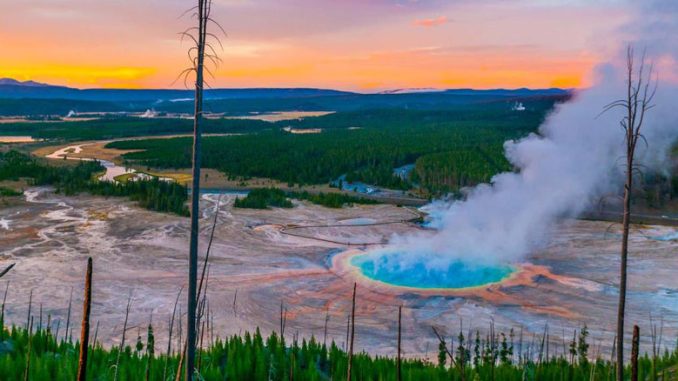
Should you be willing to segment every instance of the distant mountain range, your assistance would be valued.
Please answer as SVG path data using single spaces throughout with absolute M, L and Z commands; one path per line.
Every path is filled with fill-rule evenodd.
M 36 82 L 32 81 L 26 81 L 22 82 L 14 79 L 8 78 L 0 78 L 0 86 L 10 86 L 33 87 L 48 87 L 51 85 Z
M 397 108 L 421 110 L 448 109 L 471 103 L 522 101 L 526 99 L 554 98 L 568 98 L 570 91 L 562 89 L 495 89 L 485 90 L 463 89 L 398 89 L 379 93 L 367 94 L 327 89 L 303 88 L 246 88 L 242 89 L 209 89 L 205 91 L 206 110 L 216 113 L 238 114 L 256 112 L 285 111 L 354 111 L 364 109 Z M 3 77 L 0 81 L 0 115 L 64 115 L 72 110 L 81 112 L 104 111 L 143 111 L 150 109 L 162 112 L 191 113 L 194 90 L 146 89 L 81 89 L 45 84 L 32 81 L 23 82 Z
M 460 95 L 483 94 L 508 95 L 513 96 L 526 96 L 537 94 L 550 94 L 554 95 L 567 93 L 572 90 L 556 88 L 538 89 L 530 89 L 526 88 L 510 89 L 483 89 L 483 90 L 467 88 L 455 89 L 416 88 L 406 88 L 400 89 L 385 90 L 377 94 L 391 95 L 400 94 L 442 93 Z
M 0 98 L 60 99 L 121 102 L 166 101 L 178 101 L 192 99 L 194 90 L 144 89 L 80 89 L 44 84 L 31 81 L 22 82 L 3 77 L 0 81 Z M 206 89 L 205 94 L 205 99 L 228 99 L 236 98 L 240 99 L 263 98 L 285 98 L 308 97 L 353 94 L 348 92 L 333 90 L 306 88 L 249 88 L 245 89 Z

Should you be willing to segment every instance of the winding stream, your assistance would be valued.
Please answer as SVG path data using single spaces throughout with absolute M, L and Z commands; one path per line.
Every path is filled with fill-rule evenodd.
M 60 149 L 44 157 L 51 159 L 77 160 L 82 161 L 93 161 L 95 160 L 101 163 L 101 165 L 105 167 L 105 173 L 98 178 L 98 179 L 102 181 L 117 182 L 116 177 L 126 174 L 135 174 L 134 179 L 138 178 L 147 180 L 153 178 L 153 176 L 139 172 L 131 168 L 124 167 L 107 160 L 92 158 L 74 157 L 69 155 L 81 153 L 84 146 L 94 143 L 88 143 L 68 146 Z M 172 179 L 160 177 L 161 180 L 168 181 Z

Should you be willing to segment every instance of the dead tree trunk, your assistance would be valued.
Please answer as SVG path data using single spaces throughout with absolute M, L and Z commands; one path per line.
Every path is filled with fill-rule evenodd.
M 98 338 L 99 324 L 101 322 L 97 321 L 95 328 L 95 332 L 94 337 L 92 343 L 93 347 L 96 347 Z
M 204 21 L 206 9 L 206 0 L 199 0 L 198 9 L 198 17 L 199 23 L 197 45 L 197 55 L 194 68 L 196 74 L 195 91 L 194 124 L 192 168 L 191 210 L 190 214 L 191 222 L 189 257 L 189 265 L 187 313 L 187 339 L 186 362 L 186 381 L 193 381 L 195 362 L 197 295 L 198 238 L 199 234 L 199 210 L 200 188 L 201 144 L 202 97 L 204 81 L 203 76 L 204 54 L 204 42 L 206 22 Z
M 29 381 L 30 377 L 30 363 L 32 348 L 32 344 L 33 338 L 32 338 L 30 333 L 32 330 L 33 323 L 33 319 L 32 316 L 29 320 L 28 329 L 28 338 L 26 364 L 24 376 L 24 381 Z
M 70 322 L 72 306 L 73 289 L 71 287 L 71 292 L 70 292 L 68 308 L 66 324 L 65 335 L 65 341 L 68 341 L 70 326 Z
M 83 315 L 81 327 L 81 337 L 77 381 L 86 381 L 89 340 L 91 303 L 92 269 L 92 258 L 89 256 L 87 263 L 83 308 Z
M 631 357 L 631 381 L 638 381 L 638 363 L 639 341 L 639 327 L 636 325 L 634 325 L 633 330 L 632 346 Z
M 345 341 L 343 346 L 346 353 L 348 353 L 349 340 L 350 330 L 350 321 L 351 315 L 350 313 L 348 314 L 347 315 L 346 335 Z
M 397 349 L 397 375 L 396 381 L 400 381 L 402 380 L 401 363 L 401 334 L 402 312 L 402 306 L 399 306 L 398 313 L 398 326 Z
M 29 329 L 29 334 L 32 333 L 31 321 L 31 317 L 32 303 L 33 290 L 31 288 L 29 296 L 29 303 L 27 315 L 26 329 Z
M 456 368 L 459 372 L 459 376 L 461 381 L 465 381 L 465 371 L 461 361 L 457 361 L 453 353 L 448 348 L 446 343 L 442 335 L 438 331 L 435 327 L 432 327 L 433 332 L 437 338 L 441 346 L 444 350 L 447 355 L 450 359 L 451 365 Z M 494 350 L 489 343 L 490 347 L 489 350 Z M 491 375 L 491 379 L 493 379 L 494 375 Z M 490 341 L 488 337 L 488 344 Z
M 280 310 L 280 337 L 282 341 L 284 339 L 284 335 L 286 323 L 286 312 L 287 312 L 284 308 L 284 304 L 282 300 L 281 299 Z
M 172 337 L 174 325 L 175 316 L 176 316 L 177 305 L 182 291 L 183 291 L 183 287 L 181 287 L 176 297 L 171 318 L 169 322 L 168 333 L 168 337 L 167 354 L 163 370 L 163 380 L 167 380 L 167 369 L 169 362 L 170 357 L 172 354 Z
M 622 236 L 620 270 L 619 297 L 617 319 L 616 342 L 617 381 L 623 381 L 624 365 L 624 326 L 627 283 L 628 242 L 629 236 L 631 212 L 631 201 L 634 173 L 637 169 L 634 163 L 637 143 L 640 139 L 644 139 L 641 132 L 646 112 L 653 107 L 652 102 L 656 89 L 656 81 L 653 87 L 652 72 L 652 67 L 647 71 L 645 67 L 645 56 L 643 55 L 637 72 L 634 66 L 634 50 L 630 46 L 627 51 L 627 60 L 626 85 L 627 93 L 625 98 L 609 104 L 604 111 L 619 107 L 623 109 L 625 114 L 620 123 L 624 130 L 626 147 L 625 177 L 622 226 L 623 230 Z
M 325 320 L 324 323 L 323 342 L 323 347 L 326 347 L 327 334 L 327 330 L 330 317 L 329 312 L 329 308 L 326 312 Z
M 200 280 L 198 284 L 196 298 L 196 308 L 203 311 L 206 301 L 207 286 L 209 277 L 208 262 L 212 245 L 217 222 L 220 205 L 221 197 L 219 197 L 217 204 L 209 241 L 204 261 Z M 189 343 L 188 338 L 182 345 L 176 376 L 176 381 L 181 380 L 182 369 L 187 353 Z M 196 329 L 200 321 L 202 312 L 196 311 L 196 319 L 195 323 Z M 181 322 L 179 325 L 179 345 L 181 346 L 182 341 L 181 334 Z M 179 315 L 181 321 L 181 306 Z M 203 294 L 202 303 L 200 302 L 201 296 Z M 237 288 L 236 290 L 236 297 L 237 295 Z M 176 308 L 176 301 L 175 303 L 175 310 Z M 203 289 L 203 283 L 204 285 L 204 292 Z
M 197 282 L 198 252 L 200 183 L 201 169 L 201 140 L 203 112 L 203 98 L 206 46 L 211 48 L 206 39 L 211 35 L 207 31 L 208 23 L 212 21 L 210 16 L 212 1 L 208 0 L 198 0 L 198 4 L 195 8 L 199 25 L 186 31 L 181 35 L 190 37 L 195 44 L 188 52 L 192 60 L 192 65 L 186 73 L 195 72 L 194 125 L 192 163 L 191 220 L 189 255 L 188 300 L 187 323 L 186 376 L 187 381 L 193 381 L 195 370 L 195 361 L 197 337 L 197 305 L 198 301 Z M 195 36 L 188 31 L 195 30 Z M 207 55 L 211 59 L 216 59 L 211 55 Z
M 8 291 L 9 285 L 9 280 L 6 285 L 6 286 L 1 307 L 0 308 L 0 339 L 4 338 L 3 337 L 3 331 L 2 327 L 4 327 L 5 315 L 5 308 Z
M 177 372 L 175 376 L 175 381 L 181 381 L 182 377 L 182 370 L 185 359 L 186 355 L 185 357 L 187 346 L 187 342 L 185 342 L 181 351 L 177 368 Z
M 0 271 L 0 278 L 2 277 L 10 271 L 15 265 L 16 264 L 10 264 L 9 266 L 4 269 L 5 270 Z
M 125 347 L 125 343 L 126 333 L 129 315 L 131 304 L 132 297 L 132 293 L 129 293 L 126 309 L 126 312 L 124 321 L 123 326 L 122 336 L 117 355 L 113 381 L 117 381 L 119 372 L 118 371 L 122 353 L 123 353 Z
M 351 328 L 349 349 L 348 356 L 347 379 L 347 381 L 351 381 L 352 377 L 351 376 L 352 371 L 353 353 L 354 344 L 355 328 L 355 311 L 356 295 L 357 283 L 354 283 L 353 295 L 352 297 Z

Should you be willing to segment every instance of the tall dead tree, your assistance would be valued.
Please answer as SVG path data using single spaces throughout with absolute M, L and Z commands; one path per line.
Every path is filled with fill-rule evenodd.
M 205 65 L 205 59 L 211 60 L 216 66 L 218 59 L 215 51 L 208 41 L 209 37 L 219 41 L 214 34 L 208 32 L 208 25 L 212 24 L 223 30 L 210 16 L 212 7 L 212 0 L 198 0 L 198 4 L 187 12 L 197 19 L 197 25 L 189 28 L 181 33 L 182 38 L 190 39 L 195 44 L 187 51 L 192 65 L 182 72 L 185 84 L 189 74 L 195 73 L 194 125 L 192 163 L 191 214 L 191 223 L 189 253 L 188 295 L 186 361 L 186 381 L 194 380 L 197 331 L 197 306 L 198 302 L 197 281 L 198 253 L 200 181 L 201 171 L 201 134 L 203 115 L 203 92 L 205 84 L 204 71 L 210 72 Z
M 284 336 L 287 318 L 287 310 L 284 306 L 284 303 L 281 299 L 280 310 L 280 336 L 281 340 L 284 339 Z
M 72 306 L 73 289 L 71 287 L 71 292 L 70 292 L 68 308 L 66 324 L 65 335 L 64 340 L 68 341 L 70 326 L 70 322 Z
M 330 320 L 329 309 L 328 307 L 326 310 L 326 314 L 324 324 L 323 343 L 323 347 L 326 347 L 327 332 L 329 320 Z
M 3 298 L 1 307 L 0 308 L 0 327 L 4 327 L 5 315 L 5 308 L 8 291 L 9 285 L 9 280 L 6 284 L 5 290 Z M 0 339 L 3 336 L 2 329 L 0 329 Z
M 28 333 L 28 342 L 26 352 L 27 352 L 26 357 L 26 364 L 24 376 L 24 381 L 29 381 L 30 377 L 30 362 L 32 350 L 32 341 L 34 341 L 34 337 L 30 334 L 32 331 L 33 322 L 33 318 L 32 316 L 29 320 Z
M 631 381 L 638 381 L 638 369 L 639 335 L 639 327 L 636 325 L 634 325 L 633 330 L 632 342 L 631 363 Z
M 29 333 L 29 334 L 32 333 L 32 327 L 28 327 L 30 326 L 30 325 L 32 314 L 31 316 L 32 304 L 33 289 L 30 290 L 29 299 L 29 303 L 28 307 L 27 318 L 26 329 L 28 329 L 30 328 Z
M 199 0 L 198 11 L 198 40 L 196 41 L 197 55 L 193 61 L 196 75 L 195 86 L 194 131 L 191 205 L 191 223 L 189 259 L 188 302 L 187 330 L 186 381 L 193 381 L 195 364 L 197 289 L 198 245 L 199 227 L 199 210 L 201 151 L 201 138 L 202 102 L 204 82 L 203 74 L 206 24 L 205 15 L 208 0 Z
M 401 357 L 401 345 L 402 339 L 401 335 L 402 331 L 401 332 L 402 318 L 402 304 L 398 309 L 398 323 L 397 346 L 397 359 L 396 380 L 398 381 L 402 380 Z
M 347 381 L 351 381 L 352 379 L 353 352 L 354 347 L 355 327 L 355 311 L 356 295 L 357 283 L 354 283 L 351 312 L 351 322 L 350 339 L 348 356 L 347 377 Z
M 627 280 L 628 244 L 630 227 L 631 211 L 631 203 L 634 175 L 638 169 L 634 161 L 638 140 L 644 140 L 641 130 L 645 121 L 646 112 L 653 107 L 652 101 L 656 92 L 657 81 L 652 79 L 653 75 L 652 65 L 647 69 L 645 54 L 642 55 L 639 67 L 635 68 L 635 56 L 633 48 L 629 46 L 627 50 L 626 92 L 625 98 L 611 103 L 605 107 L 604 112 L 616 108 L 623 109 L 624 115 L 620 122 L 625 135 L 625 176 L 622 225 L 623 229 L 621 250 L 619 296 L 616 337 L 616 358 L 617 362 L 616 375 L 617 381 L 623 381 L 624 365 L 624 327 Z
M 81 335 L 80 346 L 79 361 L 77 379 L 79 381 L 85 381 L 86 379 L 89 342 L 90 326 L 91 298 L 92 266 L 92 258 L 89 256 L 87 264 L 85 284 L 83 308 L 83 314 L 81 328 Z
M 129 314 L 131 306 L 132 298 L 132 293 L 131 291 L 128 297 L 126 308 L 126 312 L 122 332 L 122 336 L 117 355 L 116 362 L 114 369 L 114 374 L 113 381 L 117 381 L 118 379 L 119 369 L 121 357 L 125 347 L 125 341 Z
M 169 362 L 169 360 L 172 355 L 172 337 L 178 302 L 181 294 L 183 290 L 183 285 L 179 291 L 175 300 L 172 315 L 169 321 L 168 332 L 168 336 L 167 353 L 163 370 L 163 380 L 167 380 L 167 369 Z

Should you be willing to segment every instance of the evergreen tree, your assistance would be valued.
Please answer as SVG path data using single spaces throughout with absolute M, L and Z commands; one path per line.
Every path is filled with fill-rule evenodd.
M 473 364 L 475 368 L 479 367 L 481 363 L 481 344 L 480 333 L 478 329 L 476 332 L 474 346 L 474 353 Z
M 501 337 L 501 348 L 499 354 L 501 364 L 506 365 L 510 364 L 511 360 L 511 353 L 509 349 L 509 345 L 508 344 L 506 335 L 502 332 L 500 335 Z
M 446 344 L 444 340 L 439 342 L 438 349 L 438 367 L 442 369 L 444 369 L 446 365 L 447 359 L 447 355 Z
M 579 358 L 579 364 L 583 365 L 588 363 L 588 356 L 589 344 L 587 343 L 587 339 L 589 334 L 586 324 L 580 331 L 577 346 L 577 350 Z
M 151 324 L 148 325 L 147 338 L 146 351 L 148 356 L 152 358 L 154 356 L 155 352 L 155 340 L 154 335 L 153 328 Z
M 577 331 L 575 329 L 573 337 L 569 345 L 570 363 L 574 363 L 574 361 L 577 356 L 577 343 L 576 339 L 577 335 Z

